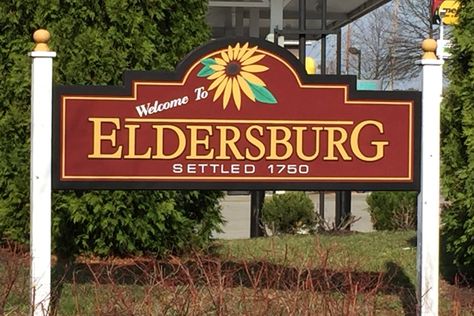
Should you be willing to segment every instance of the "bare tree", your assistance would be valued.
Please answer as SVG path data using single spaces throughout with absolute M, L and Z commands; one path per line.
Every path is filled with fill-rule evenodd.
M 396 79 L 404 79 L 416 77 L 419 73 L 419 68 L 414 62 L 420 59 L 421 51 L 421 42 L 425 39 L 433 36 L 433 32 L 431 20 L 431 13 L 430 8 L 431 4 L 431 0 L 399 0 L 398 20 L 397 27 L 391 30 L 388 43 L 392 51 L 392 66 L 391 72 Z
M 353 46 L 360 50 L 361 66 L 361 77 L 364 79 L 382 79 L 386 77 L 388 69 L 387 65 L 390 59 L 389 48 L 389 36 L 392 26 L 390 25 L 392 18 L 391 6 L 386 5 L 371 13 L 364 18 L 354 23 L 353 27 L 352 42 Z M 350 68 L 355 69 L 356 58 L 350 58 Z
M 416 64 L 421 54 L 420 47 L 422 40 L 433 35 L 430 13 L 431 0 L 394 0 L 388 4 L 374 11 L 361 20 L 354 23 L 352 38 L 352 43 L 361 50 L 362 66 L 362 79 L 382 79 L 386 87 L 393 88 L 394 80 L 404 80 L 416 77 L 419 73 L 419 68 Z M 350 67 L 354 70 L 356 59 L 351 58 Z

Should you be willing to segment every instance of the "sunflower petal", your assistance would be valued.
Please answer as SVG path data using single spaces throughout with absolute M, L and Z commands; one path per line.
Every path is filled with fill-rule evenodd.
M 244 71 L 250 72 L 254 73 L 263 72 L 269 69 L 268 67 L 261 65 L 246 65 L 248 66 L 243 66 L 242 69 Z M 217 70 L 217 69 L 212 66 L 211 67 L 212 69 Z
M 241 57 L 240 61 L 243 62 L 248 59 L 248 58 L 254 54 L 258 47 L 259 46 L 254 46 L 256 47 L 249 48 L 245 54 Z
M 248 72 L 242 71 L 241 70 L 240 74 L 243 78 L 247 80 L 251 83 L 262 86 L 266 86 L 266 84 L 259 78 L 253 74 Z
M 213 70 L 217 71 L 221 71 L 225 69 L 225 66 L 221 65 L 219 65 L 215 64 L 217 65 L 213 65 L 207 66 Z
M 240 51 L 236 59 L 239 60 L 241 60 L 242 57 L 247 50 L 248 46 L 248 42 L 244 44 L 240 50 Z
M 230 97 L 232 93 L 232 86 L 233 78 L 229 78 L 226 85 L 223 98 L 223 108 L 225 109 L 227 106 L 230 99 Z
M 225 64 L 229 63 L 230 60 L 228 55 L 227 55 L 226 51 L 222 51 L 221 54 L 222 59 L 225 61 Z M 216 60 L 217 62 L 217 57 Z
M 240 52 L 240 43 L 237 43 L 233 50 L 233 55 L 234 59 L 237 59 L 237 57 Z
M 250 87 L 247 82 L 242 76 L 238 75 L 237 78 L 239 85 L 241 89 L 249 99 L 255 102 L 255 97 Z
M 221 70 L 223 71 L 217 71 L 208 77 L 207 78 L 208 80 L 212 80 L 217 79 L 214 81 L 218 81 L 216 80 L 222 77 L 226 77 L 224 76 L 225 72 L 225 71 Z M 223 80 L 221 78 L 221 80 L 219 82 Z
M 217 57 L 216 56 L 215 60 L 217 64 L 222 65 L 224 66 L 228 64 L 229 63 L 224 60 L 224 59 Z M 222 57 L 222 54 L 221 55 Z
M 219 85 L 214 95 L 213 101 L 216 101 L 220 96 L 224 90 L 224 89 L 226 86 L 227 82 L 229 78 L 223 75 L 224 79 Z
M 261 59 L 266 56 L 262 54 L 260 55 L 256 55 L 249 58 L 242 62 L 242 64 L 243 66 L 253 64 L 261 60 Z
M 238 110 L 240 110 L 241 104 L 241 94 L 239 84 L 236 78 L 233 78 L 232 81 L 232 93 L 235 104 Z
M 233 50 L 231 46 L 229 44 L 227 51 L 227 55 L 228 53 L 229 60 L 233 60 L 234 59 L 233 56 Z

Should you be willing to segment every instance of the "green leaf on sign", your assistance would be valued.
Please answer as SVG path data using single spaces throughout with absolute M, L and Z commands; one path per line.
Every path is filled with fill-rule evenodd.
M 207 66 L 208 66 L 216 64 L 216 63 L 215 59 L 211 58 L 207 58 L 202 60 L 201 59 L 201 63 Z
M 215 72 L 216 71 L 212 70 L 209 66 L 204 66 L 199 72 L 197 75 L 199 77 L 207 77 Z
M 276 104 L 277 102 L 276 98 L 273 95 L 268 89 L 263 86 L 257 85 L 252 83 L 247 80 L 246 80 L 252 91 L 257 101 L 264 103 L 271 104 Z

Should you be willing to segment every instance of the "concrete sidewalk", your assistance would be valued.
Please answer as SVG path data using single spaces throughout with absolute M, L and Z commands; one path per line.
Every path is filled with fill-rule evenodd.
M 220 233 L 213 235 L 217 238 L 226 239 L 241 239 L 250 237 L 250 195 L 227 195 L 222 202 L 222 214 L 227 222 L 223 227 L 224 233 Z M 366 202 L 367 193 L 361 193 L 353 192 L 351 207 L 352 213 L 356 218 L 360 218 L 357 222 L 352 225 L 351 230 L 362 232 L 368 232 L 373 231 L 372 225 Z M 335 213 L 335 193 L 331 192 L 325 192 L 325 218 L 330 224 L 334 223 Z M 319 193 L 307 192 L 315 206 L 315 211 L 319 213 Z

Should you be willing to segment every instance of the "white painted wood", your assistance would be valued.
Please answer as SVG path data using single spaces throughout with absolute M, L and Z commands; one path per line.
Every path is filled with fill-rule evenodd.
M 49 315 L 51 280 L 51 164 L 52 124 L 52 59 L 57 54 L 47 51 L 34 51 L 29 54 L 32 58 L 31 120 L 30 189 L 30 244 L 31 266 L 31 308 L 33 316 L 42 316 Z
M 418 281 L 417 294 L 419 305 L 418 315 L 438 315 L 439 283 L 439 236 L 440 212 L 440 108 L 442 89 L 442 61 L 435 59 L 423 59 L 421 63 L 422 67 L 422 89 L 423 93 L 422 102 L 422 130 L 421 159 L 421 191 L 418 197 L 417 262 L 417 277 Z

